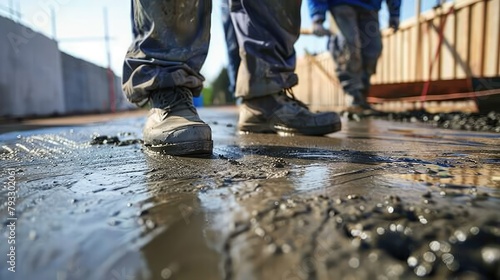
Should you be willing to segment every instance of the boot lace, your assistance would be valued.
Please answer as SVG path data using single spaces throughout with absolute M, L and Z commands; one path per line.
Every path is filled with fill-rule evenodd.
M 183 87 L 177 87 L 173 89 L 173 94 L 157 94 L 153 97 L 155 106 L 164 110 L 168 113 L 173 111 L 174 108 L 182 104 L 187 105 L 187 108 L 196 114 L 196 110 L 193 103 L 193 96 L 192 92 L 188 89 Z
M 309 107 L 304 103 L 296 98 L 293 92 L 292 88 L 285 88 L 282 92 L 283 94 L 286 98 L 287 102 L 293 102 L 299 106 L 309 110 Z

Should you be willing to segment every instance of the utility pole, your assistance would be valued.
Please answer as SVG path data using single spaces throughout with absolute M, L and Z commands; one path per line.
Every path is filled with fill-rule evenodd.
M 21 23 L 22 18 L 21 9 L 21 1 L 18 1 L 17 4 L 17 11 L 18 15 L 18 19 Z
M 106 50 L 107 60 L 107 72 L 108 84 L 110 104 L 110 108 L 111 112 L 115 112 L 116 111 L 115 88 L 115 79 L 114 73 L 111 68 L 111 60 L 110 39 L 109 34 L 108 17 L 107 8 L 105 7 L 103 8 L 104 24 L 104 30 L 105 34 L 104 37 Z
M 14 9 L 13 0 L 9 0 L 9 13 L 14 16 L 16 14 Z
M 104 40 L 105 46 L 106 56 L 107 62 L 106 69 L 106 73 L 108 84 L 108 88 L 109 108 L 111 112 L 116 112 L 116 104 L 115 81 L 115 75 L 111 68 L 111 62 L 112 64 L 111 55 L 111 51 L 110 42 L 112 39 L 109 35 L 109 29 L 107 9 L 105 6 L 103 9 L 103 17 L 104 25 L 103 23 L 104 31 L 104 37 L 87 37 L 65 38 L 61 38 L 57 41 L 64 43 L 76 43 L 86 41 L 100 41 Z M 53 28 L 53 33 L 55 37 L 56 28 Z
M 19 16 L 15 9 L 14 8 L 14 2 L 13 0 L 9 0 L 9 5 L 8 9 L 9 13 L 12 17 L 12 20 L 17 21 L 15 22 L 19 21 Z
M 50 11 L 51 11 L 51 17 L 52 31 L 52 35 L 53 39 L 57 41 L 57 27 L 56 14 L 54 8 L 52 7 Z
M 108 17 L 107 8 L 105 7 L 103 8 L 104 26 L 104 37 L 106 50 L 107 58 L 107 63 L 109 69 L 111 65 L 111 60 L 110 41 L 109 32 L 108 21 Z

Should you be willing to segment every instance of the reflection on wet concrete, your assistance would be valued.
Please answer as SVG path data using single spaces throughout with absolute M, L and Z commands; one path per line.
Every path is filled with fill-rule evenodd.
M 104 124 L 13 133 L 0 135 L 0 151 L 1 178 L 5 181 L 7 168 L 15 168 L 18 191 L 16 214 L 18 218 L 17 241 L 18 271 L 14 275 L 2 268 L 0 279 L 204 279 L 395 279 L 430 278 L 491 279 L 500 278 L 500 149 L 500 138 L 496 134 L 460 132 L 367 119 L 360 122 L 345 122 L 343 131 L 324 137 L 281 137 L 274 135 L 237 135 L 235 130 L 236 114 L 234 110 L 208 109 L 201 112 L 214 131 L 214 155 L 210 158 L 184 158 L 156 155 L 144 151 L 140 143 L 142 118 L 124 119 Z M 6 263 L 6 242 L 0 242 L 0 262 Z M 7 205 L 1 204 L 0 215 L 7 218 Z M 2 226 L 2 237 L 7 233 Z

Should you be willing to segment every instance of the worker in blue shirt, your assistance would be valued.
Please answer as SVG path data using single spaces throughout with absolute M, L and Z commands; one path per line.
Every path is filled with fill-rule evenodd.
M 328 46 L 336 64 L 336 70 L 338 78 L 345 92 L 353 97 L 352 105 L 346 110 L 352 113 L 369 114 L 374 112 L 366 101 L 370 86 L 370 76 L 376 72 L 377 61 L 382 51 L 382 43 L 379 22 L 378 12 L 381 8 L 382 0 L 308 0 L 309 11 L 313 22 L 313 33 L 319 37 L 331 34 L 323 25 L 327 10 L 331 13 L 338 28 L 338 33 L 331 37 Z M 399 28 L 401 0 L 386 0 L 389 11 L 389 27 L 395 31 Z

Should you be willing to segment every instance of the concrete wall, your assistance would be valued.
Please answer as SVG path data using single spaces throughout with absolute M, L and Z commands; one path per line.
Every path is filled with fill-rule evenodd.
M 64 88 L 65 114 L 94 113 L 110 112 L 112 106 L 109 85 L 108 70 L 86 61 L 69 55 L 65 53 L 61 53 Z M 121 78 L 113 74 L 115 109 L 118 111 L 134 108 L 132 104 L 128 103 L 125 98 L 121 88 Z
M 56 42 L 8 19 L 0 17 L 0 117 L 20 117 L 47 116 L 57 114 L 101 113 L 111 111 L 109 83 L 107 69 L 88 62 L 60 52 Z M 118 111 L 136 108 L 126 100 L 121 89 L 121 78 L 113 74 L 114 80 L 113 84 L 115 93 L 114 102 L 115 109 Z
M 106 69 L 61 52 L 65 98 L 65 111 L 70 114 L 96 112 L 94 113 L 107 112 L 111 108 L 109 94 L 107 73 Z
M 115 75 L 115 80 L 114 78 L 115 86 L 115 102 L 116 110 L 119 111 L 130 110 L 137 109 L 137 106 L 129 102 L 126 98 L 122 89 L 122 82 L 121 77 L 119 77 Z
M 18 117 L 34 115 L 47 115 L 64 113 L 63 83 L 61 73 L 61 56 L 56 42 L 8 19 L 0 17 L 0 117 Z

